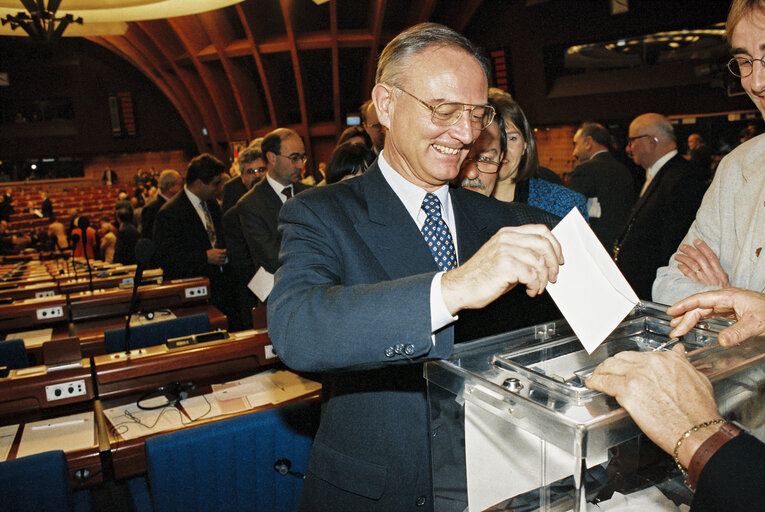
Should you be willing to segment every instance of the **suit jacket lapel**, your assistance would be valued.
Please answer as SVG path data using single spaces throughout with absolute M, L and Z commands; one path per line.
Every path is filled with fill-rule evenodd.
M 420 232 L 402 203 L 385 180 L 378 166 L 375 164 L 359 178 L 362 192 L 369 214 L 354 225 L 358 233 L 376 257 L 391 279 L 429 272 L 437 272 L 438 268 Z

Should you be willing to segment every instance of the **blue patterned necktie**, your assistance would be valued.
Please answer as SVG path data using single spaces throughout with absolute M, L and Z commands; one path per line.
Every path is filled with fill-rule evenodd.
M 437 196 L 432 193 L 427 193 L 422 204 L 422 209 L 427 213 L 427 218 L 421 229 L 422 234 L 429 247 L 434 258 L 440 270 L 449 270 L 457 267 L 455 250 L 451 234 L 447 225 L 444 221 L 441 214 L 441 204 Z

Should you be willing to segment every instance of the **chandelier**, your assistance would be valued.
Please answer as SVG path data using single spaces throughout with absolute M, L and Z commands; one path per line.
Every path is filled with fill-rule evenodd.
M 15 15 L 8 15 L 1 20 L 2 25 L 10 24 L 12 30 L 20 27 L 35 41 L 47 42 L 55 40 L 61 36 L 68 25 L 72 23 L 83 24 L 82 17 L 75 18 L 71 13 L 57 19 L 56 13 L 62 0 L 49 0 L 46 8 L 44 0 L 20 0 L 27 12 L 20 12 Z

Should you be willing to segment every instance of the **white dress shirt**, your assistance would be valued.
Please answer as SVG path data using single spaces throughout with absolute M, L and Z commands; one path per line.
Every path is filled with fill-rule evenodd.
M 421 229 L 428 216 L 422 208 L 422 204 L 427 192 L 407 180 L 391 167 L 385 159 L 383 150 L 379 155 L 377 162 L 385 179 L 411 216 L 417 227 Z M 441 277 L 445 272 L 441 271 L 436 274 L 431 284 L 430 296 L 431 324 L 433 333 L 453 322 L 459 318 L 450 314 L 444 302 L 441 290 Z M 434 192 L 441 203 L 442 217 L 450 231 L 454 245 L 458 264 L 459 256 L 454 215 L 447 184 L 441 187 Z

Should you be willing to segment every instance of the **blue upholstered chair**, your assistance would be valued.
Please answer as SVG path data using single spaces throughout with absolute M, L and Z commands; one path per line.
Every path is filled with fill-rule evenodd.
M 9 369 L 15 369 L 26 368 L 28 365 L 28 360 L 25 346 L 22 339 L 8 339 L 0 342 L 0 366 L 5 366 Z
M 62 450 L 46 452 L 6 461 L 0 463 L 0 502 L 3 510 L 18 512 L 59 512 L 68 511 L 83 512 L 91 510 L 90 491 L 71 492 L 66 458 Z
M 131 327 L 131 335 L 130 346 L 131 350 L 135 349 L 164 344 L 168 339 L 193 334 L 208 332 L 210 328 L 209 316 L 205 313 L 193 315 Z M 104 331 L 104 337 L 106 353 L 120 352 L 125 350 L 125 328 Z
M 318 405 L 301 403 L 261 411 L 153 437 L 146 441 L 147 477 L 133 479 L 128 482 L 135 511 L 182 512 L 224 510 L 228 512 L 245 511 L 291 512 L 296 509 L 306 467 L 311 443 L 318 420 Z M 288 460 L 293 474 L 281 474 L 274 469 L 276 461 Z

